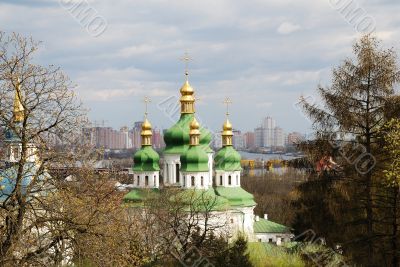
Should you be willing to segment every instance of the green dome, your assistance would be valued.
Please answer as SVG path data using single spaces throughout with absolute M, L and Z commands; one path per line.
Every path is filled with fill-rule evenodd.
M 189 138 L 190 124 L 194 118 L 194 114 L 181 114 L 181 116 L 177 123 L 167 130 L 164 135 L 164 139 L 166 146 L 164 153 L 167 154 L 178 154 L 182 155 L 189 148 L 189 144 L 190 136 Z M 200 131 L 201 135 L 200 136 L 200 147 L 204 149 L 206 153 L 211 153 L 212 151 L 208 144 L 211 142 L 211 134 L 206 128 L 201 128 Z
M 199 142 L 200 143 L 200 147 L 202 147 L 206 153 L 212 153 L 213 151 L 209 146 L 212 139 L 212 135 L 210 131 L 209 130 L 205 128 L 201 128 L 200 130 L 201 134 Z
M 206 172 L 209 170 L 208 165 L 208 156 L 206 152 L 199 146 L 190 146 L 188 150 L 180 157 L 181 166 L 181 170 L 183 171 L 190 172 L 199 172 L 203 171 Z
M 230 208 L 230 204 L 228 199 L 222 197 L 216 194 L 213 188 L 208 189 L 187 189 L 183 190 L 176 195 L 171 198 L 171 201 L 178 201 L 179 203 L 183 203 L 187 204 L 187 208 L 185 210 L 189 211 L 194 209 L 201 211 L 221 211 L 226 210 Z
M 134 162 L 133 171 L 159 171 L 160 169 L 159 164 L 159 160 L 160 158 L 157 152 L 150 146 L 143 146 L 140 150 L 135 153 L 133 158 Z
M 230 206 L 235 207 L 251 207 L 256 205 L 256 203 L 254 200 L 254 196 L 240 187 L 225 187 L 219 186 L 215 188 L 215 190 L 217 195 L 226 199 L 229 201 Z
M 220 149 L 216 154 L 214 162 L 215 162 L 215 170 L 234 171 L 238 171 L 242 170 L 241 165 L 241 157 L 239 153 L 231 146 L 225 146 Z

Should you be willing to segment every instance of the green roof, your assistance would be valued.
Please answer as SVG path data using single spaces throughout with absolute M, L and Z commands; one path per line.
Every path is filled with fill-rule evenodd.
M 254 224 L 254 233 L 290 233 L 290 228 L 286 226 L 261 218 L 260 217 L 259 221 L 255 221 Z
M 254 206 L 257 204 L 254 200 L 254 196 L 243 189 L 244 188 L 238 187 L 226 187 L 220 186 L 215 188 L 216 194 L 228 200 L 230 205 L 234 207 L 249 207 Z
M 220 149 L 216 154 L 214 161 L 215 165 L 215 170 L 232 171 L 238 171 L 242 170 L 241 165 L 241 157 L 239 153 L 231 146 L 225 146 Z
M 186 172 L 205 172 L 209 171 L 208 162 L 208 156 L 204 150 L 199 146 L 190 146 L 188 150 L 182 155 L 180 157 L 181 166 L 180 170 Z
M 157 188 L 134 188 L 128 193 L 124 196 L 123 201 L 126 203 L 138 203 L 142 202 L 147 199 L 152 198 L 157 196 L 159 192 L 159 189 Z
M 164 154 L 178 154 L 182 155 L 189 147 L 189 143 L 190 139 L 189 134 L 190 128 L 190 124 L 194 118 L 194 114 L 181 114 L 181 116 L 177 123 L 175 124 L 165 132 L 164 139 L 166 146 L 165 151 L 164 149 Z M 201 135 L 200 136 L 200 147 L 207 153 L 213 152 L 209 145 L 211 141 L 211 133 L 205 128 L 201 128 L 200 131 Z
M 133 158 L 134 162 L 133 171 L 159 171 L 160 169 L 159 164 L 159 160 L 160 158 L 157 152 L 150 146 L 143 146 L 142 148 L 135 153 Z
M 218 211 L 225 210 L 229 209 L 229 201 L 215 194 L 214 189 L 210 188 L 211 189 L 184 189 L 175 197 L 180 201 L 186 202 L 189 205 L 198 205 L 196 206 L 191 209 L 201 210 Z M 188 211 L 191 208 L 188 206 Z

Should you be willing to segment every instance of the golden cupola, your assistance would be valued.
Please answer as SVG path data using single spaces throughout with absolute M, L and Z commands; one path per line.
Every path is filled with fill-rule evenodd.
M 190 139 L 190 144 L 191 146 L 195 146 L 199 145 L 200 130 L 200 125 L 196 119 L 195 116 L 190 124 L 190 133 L 189 131 Z
M 188 80 L 188 72 L 185 73 L 186 77 L 186 80 L 180 90 L 181 96 L 180 100 L 181 106 L 181 114 L 192 114 L 195 112 L 194 103 L 195 102 L 194 91 L 193 87 L 190 84 Z
M 223 147 L 224 146 L 232 146 L 232 137 L 233 139 L 232 125 L 228 119 L 228 117 L 223 125 L 222 140 Z
M 146 117 L 142 125 L 141 138 L 142 136 L 142 145 L 145 146 L 151 146 L 152 144 L 152 126 L 150 122 L 149 122 L 147 118 Z
M 13 109 L 13 121 L 17 123 L 19 123 L 23 121 L 24 119 L 24 108 L 22 104 L 22 97 L 20 80 L 18 77 L 15 87 L 15 93 Z

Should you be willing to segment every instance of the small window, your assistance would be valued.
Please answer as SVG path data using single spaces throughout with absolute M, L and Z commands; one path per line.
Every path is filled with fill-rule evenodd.
M 271 243 L 273 242 L 273 239 L 271 238 L 270 237 L 268 242 Z
M 232 178 L 230 174 L 228 177 L 228 183 L 230 186 L 232 182 Z
M 140 176 L 137 176 L 137 186 L 139 186 L 140 182 Z
M 220 184 L 222 187 L 223 182 L 223 178 L 221 174 L 220 179 Z
M 201 186 L 204 186 L 204 179 L 202 175 L 201 178 Z
M 234 222 L 234 219 L 232 218 L 231 217 L 230 221 L 233 225 Z
M 195 185 L 195 177 L 193 176 L 191 176 L 191 186 L 194 187 Z
M 239 178 L 237 174 L 236 177 L 236 185 L 239 185 Z
M 153 185 L 156 185 L 156 175 L 154 175 Z
M 147 176 L 145 176 L 145 186 L 148 186 L 149 184 L 149 177 Z
M 262 239 L 260 238 L 259 237 L 258 242 L 262 242 Z

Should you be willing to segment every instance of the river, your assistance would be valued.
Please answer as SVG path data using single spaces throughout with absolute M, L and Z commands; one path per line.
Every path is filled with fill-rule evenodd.
M 295 156 L 289 156 L 281 154 L 267 154 L 255 153 L 251 153 L 243 151 L 239 151 L 239 152 L 242 157 L 242 159 L 248 159 L 252 160 L 252 159 L 256 160 L 260 160 L 265 159 L 263 160 L 278 159 L 289 160 L 294 159 L 299 157 Z

